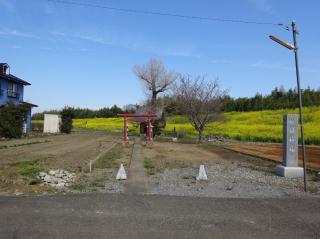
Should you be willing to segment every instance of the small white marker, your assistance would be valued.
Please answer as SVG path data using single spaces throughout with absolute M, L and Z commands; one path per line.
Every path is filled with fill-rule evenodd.
M 123 166 L 123 164 L 121 164 L 117 174 L 116 177 L 117 180 L 126 180 L 127 178 L 127 176 L 125 170 Z
M 197 175 L 196 179 L 199 180 L 208 180 L 207 175 L 205 170 L 204 165 L 200 165 L 198 177 Z

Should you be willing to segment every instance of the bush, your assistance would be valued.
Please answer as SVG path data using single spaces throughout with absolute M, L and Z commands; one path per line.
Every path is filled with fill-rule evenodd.
M 67 133 L 67 134 L 71 133 L 72 127 L 72 120 L 74 117 L 74 112 L 73 108 L 69 107 L 64 107 L 62 111 L 61 112 L 61 121 L 60 129 L 62 133 Z
M 23 128 L 26 118 L 26 114 L 28 110 L 27 106 L 22 104 L 18 105 L 15 105 L 11 103 L 9 103 L 6 105 L 1 107 L 0 110 L 0 135 L 1 137 L 10 138 L 19 138 L 22 136 L 23 132 Z

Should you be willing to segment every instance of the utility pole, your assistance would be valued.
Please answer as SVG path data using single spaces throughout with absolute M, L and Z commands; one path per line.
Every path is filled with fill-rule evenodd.
M 292 29 L 294 45 L 291 44 L 283 41 L 276 37 L 271 35 L 269 36 L 271 40 L 272 40 L 285 47 L 290 50 L 294 50 L 295 58 L 296 75 L 297 81 L 298 98 L 299 102 L 300 125 L 301 131 L 301 137 L 302 151 L 303 167 L 304 187 L 304 191 L 307 192 L 307 165 L 305 152 L 304 131 L 303 121 L 302 110 L 302 100 L 300 84 L 300 75 L 299 71 L 298 54 L 297 34 L 299 34 L 297 30 L 296 24 L 295 21 L 292 21 L 292 26 L 291 24 Z
M 301 138 L 302 150 L 302 154 L 304 173 L 304 190 L 306 193 L 307 189 L 307 165 L 305 151 L 304 132 L 303 118 L 302 115 L 302 99 L 300 85 L 300 78 L 299 67 L 298 56 L 298 52 L 297 35 L 298 33 L 295 21 L 292 21 L 292 29 L 294 45 L 295 62 L 296 70 L 297 86 L 299 101 L 299 108 L 300 120 Z

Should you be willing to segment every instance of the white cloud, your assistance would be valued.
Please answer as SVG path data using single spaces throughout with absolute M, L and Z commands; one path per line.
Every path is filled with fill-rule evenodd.
M 146 42 L 142 40 L 136 41 L 138 40 L 129 40 L 124 37 L 120 38 L 116 37 L 112 37 L 104 38 L 96 35 L 82 34 L 72 34 L 61 32 L 51 32 L 52 35 L 63 38 L 68 40 L 72 39 L 76 39 L 85 41 L 90 42 L 96 44 L 105 45 L 122 48 L 134 51 L 142 51 L 151 53 L 159 55 L 180 56 L 187 57 L 191 56 L 196 57 L 193 53 L 194 53 L 194 47 L 177 45 L 161 46 L 156 45 L 158 44 L 151 44 Z
M 15 30 L 0 29 L 0 35 L 8 36 L 21 37 L 26 38 L 30 38 L 39 39 L 40 37 L 33 34 L 19 31 Z

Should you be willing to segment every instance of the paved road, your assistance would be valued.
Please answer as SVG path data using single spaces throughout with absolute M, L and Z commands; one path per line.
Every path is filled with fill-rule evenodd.
M 76 195 L 42 196 L 38 197 L 0 197 L 0 238 L 126 238 L 250 238 L 320 238 L 320 200 L 315 198 L 301 199 L 224 199 L 181 197 L 155 196 L 128 194 L 80 194 Z

